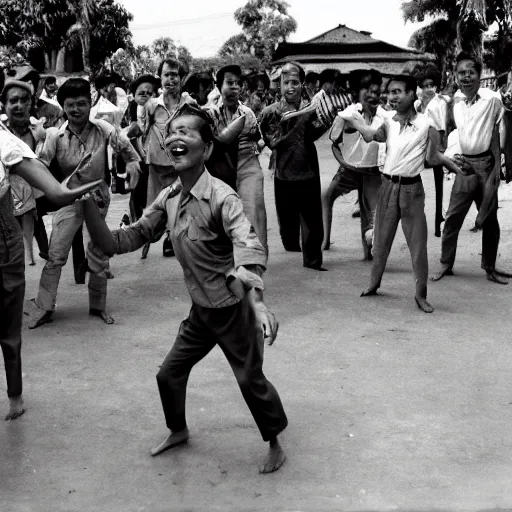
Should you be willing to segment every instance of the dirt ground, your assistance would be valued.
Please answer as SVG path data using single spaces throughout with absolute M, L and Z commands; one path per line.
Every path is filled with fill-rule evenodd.
M 193 370 L 188 389 L 188 419 L 191 432 L 190 444 L 152 459 L 148 450 L 167 434 L 155 379 L 159 364 L 172 344 L 181 320 L 187 315 L 190 303 L 177 260 L 162 258 L 161 243 L 152 247 L 147 260 L 140 260 L 140 252 L 116 257 L 111 261 L 115 279 L 109 282 L 109 309 L 117 321 L 110 327 L 87 315 L 87 287 L 74 285 L 71 263 L 63 270 L 54 322 L 34 331 L 24 330 L 23 361 L 27 413 L 16 422 L 0 422 L 0 512 L 139 511 L 251 511 L 294 512 L 349 511 L 443 511 L 512 509 L 512 440 L 511 329 L 512 287 L 488 283 L 480 266 L 480 235 L 468 232 L 477 213 L 472 209 L 461 232 L 455 275 L 430 286 L 428 294 L 436 313 L 427 316 L 416 308 L 410 258 L 402 232 L 396 237 L 379 297 L 359 298 L 369 277 L 369 264 L 362 261 L 358 219 L 351 219 L 353 194 L 336 201 L 332 249 L 324 254 L 327 273 L 303 269 L 300 254 L 285 253 L 280 243 L 267 157 L 263 157 L 269 227 L 270 260 L 266 278 L 266 301 L 281 322 L 276 345 L 266 349 L 265 373 L 278 389 L 290 421 L 282 439 L 289 459 L 278 473 L 261 477 L 256 469 L 266 450 L 221 351 L 216 349 Z M 502 231 L 499 267 L 512 270 L 512 189 L 502 187 L 499 215 Z M 424 172 L 429 230 L 429 259 L 432 270 L 438 265 L 441 241 L 433 236 L 434 204 L 432 172 Z M 324 139 L 319 144 L 323 186 L 327 186 L 337 167 Z M 35 267 L 27 267 L 27 299 L 35 296 L 43 263 L 40 259 Z M 114 197 L 108 221 L 115 228 L 127 207 L 126 197 Z M 445 181 L 445 208 L 453 181 Z

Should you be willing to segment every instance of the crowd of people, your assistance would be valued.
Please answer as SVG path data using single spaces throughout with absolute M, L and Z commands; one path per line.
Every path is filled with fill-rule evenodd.
M 109 325 L 115 323 L 106 306 L 107 284 L 112 277 L 109 261 L 113 255 L 142 249 L 141 258 L 147 258 L 151 244 L 163 238 L 163 255 L 179 260 L 193 305 L 158 373 L 157 380 L 169 436 L 151 451 L 153 456 L 188 440 L 185 406 L 186 385 L 191 368 L 218 343 L 232 368 L 242 393 L 269 450 L 261 472 L 277 471 L 286 458 L 277 437 L 288 424 L 278 393 L 262 372 L 263 340 L 273 344 L 279 325 L 263 301 L 263 277 L 269 257 L 263 173 L 258 156 L 266 146 L 269 150 L 280 236 L 285 251 L 302 252 L 304 268 L 324 272 L 323 252 L 330 249 L 333 204 L 339 196 L 357 191 L 363 258 L 371 263 L 369 283 L 362 296 L 377 294 L 400 220 L 411 255 L 417 306 L 426 314 L 435 311 L 427 299 L 428 269 L 425 194 L 420 173 L 433 169 L 436 193 L 435 236 L 442 236 L 441 266 L 432 281 L 453 273 L 459 231 L 473 201 L 479 210 L 474 229 L 482 231 L 482 267 L 490 281 L 504 285 L 510 275 L 495 268 L 500 235 L 497 194 L 501 174 L 502 152 L 507 156 L 505 129 L 509 110 L 500 93 L 481 87 L 481 63 L 472 55 L 461 53 L 456 61 L 454 94 L 440 92 L 442 75 L 433 64 L 385 78 L 376 70 L 359 69 L 345 76 L 332 69 L 307 73 L 299 63 L 290 62 L 281 67 L 280 88 L 274 88 L 265 72 L 246 73 L 235 63 L 218 69 L 189 72 L 174 58 L 163 59 L 155 76 L 147 73 L 136 78 L 125 91 L 115 74 L 102 74 L 91 82 L 83 78 L 69 78 L 58 87 L 54 77 L 47 77 L 38 95 L 39 75 L 30 67 L 20 68 L 0 85 L 4 117 L 0 126 L 0 274 L 1 292 L 0 339 L 5 361 L 10 407 L 6 420 L 23 415 L 21 371 L 21 327 L 24 308 L 30 330 L 52 321 L 61 273 L 72 248 L 76 283 L 82 285 L 88 272 L 89 312 Z M 315 142 L 327 132 L 339 167 L 326 191 L 321 189 L 319 162 Z M 33 237 L 45 262 L 36 297 L 24 304 L 24 260 L 34 265 Z M 121 229 L 110 231 L 105 222 L 112 193 L 129 194 L 129 215 L 123 216 Z M 442 206 L 444 176 L 456 174 L 445 221 Z M 42 218 L 53 211 L 50 241 Z

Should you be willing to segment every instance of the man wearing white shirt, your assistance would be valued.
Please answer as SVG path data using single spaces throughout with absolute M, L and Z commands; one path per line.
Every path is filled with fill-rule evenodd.
M 372 260 L 371 249 L 373 234 L 375 207 L 377 203 L 377 198 L 381 183 L 381 174 L 378 167 L 379 143 L 374 141 L 366 142 L 361 134 L 351 126 L 350 121 L 345 122 L 343 117 L 337 116 L 333 125 L 330 136 L 332 143 L 332 151 L 340 166 L 329 187 L 322 197 L 322 203 L 324 234 L 323 249 L 328 250 L 330 246 L 330 239 L 333 204 L 337 198 L 357 189 L 360 209 L 362 243 L 365 260 Z M 368 126 L 378 128 L 384 120 L 379 115 L 380 91 L 382 83 L 382 76 L 378 71 L 356 70 L 350 73 L 349 81 L 352 91 L 359 102 L 358 107 L 362 109 L 362 114 Z
M 479 212 L 475 224 L 475 229 L 482 229 L 482 250 L 481 267 L 486 271 L 488 280 L 500 284 L 508 284 L 504 278 L 510 275 L 497 271 L 495 267 L 500 236 L 500 229 L 497 217 L 498 204 L 499 168 L 496 164 L 500 162 L 499 133 L 499 126 L 503 113 L 503 106 L 500 94 L 486 88 L 480 88 L 481 64 L 476 58 L 468 54 L 462 53 L 457 57 L 456 75 L 460 90 L 454 95 L 453 117 L 458 130 L 460 146 L 462 154 L 454 159 L 466 170 L 467 175 L 457 174 L 452 191 L 442 239 L 441 270 L 431 278 L 436 282 L 446 275 L 453 275 L 452 270 L 455 260 L 458 236 L 466 216 L 474 201 Z
M 428 262 L 427 253 L 427 227 L 424 209 L 425 195 L 420 175 L 426 159 L 433 165 L 441 164 L 455 172 L 460 172 L 460 168 L 438 150 L 439 136 L 437 130 L 431 126 L 428 120 L 424 115 L 416 113 L 414 106 L 416 95 L 416 80 L 410 75 L 398 75 L 390 79 L 387 86 L 389 102 L 397 115 L 384 118 L 382 126 L 377 129 L 368 126 L 360 114 L 356 112 L 350 117 L 351 124 L 362 134 L 366 141 L 376 140 L 387 144 L 387 154 L 377 205 L 373 251 L 373 262 L 369 288 L 363 292 L 362 296 L 375 295 L 379 287 L 400 219 L 411 255 L 416 286 L 415 300 L 418 307 L 427 314 L 435 311 L 427 301 Z

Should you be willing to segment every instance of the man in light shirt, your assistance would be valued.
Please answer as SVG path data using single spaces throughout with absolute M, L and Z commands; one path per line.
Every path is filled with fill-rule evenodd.
M 461 172 L 458 166 L 438 150 L 439 138 L 438 131 L 430 125 L 427 117 L 415 112 L 414 103 L 416 96 L 416 80 L 410 75 L 398 75 L 390 79 L 387 86 L 389 103 L 396 112 L 394 116 L 385 117 L 382 125 L 376 129 L 368 125 L 361 114 L 354 108 L 349 122 L 361 133 L 367 142 L 374 140 L 387 143 L 387 155 L 382 176 L 382 183 L 377 203 L 373 252 L 373 262 L 369 288 L 363 292 L 362 296 L 376 295 L 382 278 L 398 225 L 400 220 L 411 255 L 416 286 L 415 299 L 417 306 L 426 313 L 432 313 L 434 310 L 427 300 L 428 263 L 427 252 L 427 227 L 424 209 L 425 195 L 420 173 L 424 168 L 425 159 L 432 165 L 443 165 L 454 172 Z
M 457 174 L 452 190 L 449 207 L 442 237 L 441 269 L 432 277 L 432 281 L 438 281 L 446 275 L 453 275 L 452 269 L 455 261 L 458 236 L 466 216 L 474 201 L 479 212 L 474 227 L 482 230 L 482 251 L 481 266 L 486 272 L 488 280 L 499 284 L 508 284 L 504 278 L 511 275 L 496 270 L 495 266 L 500 238 L 500 229 L 497 216 L 498 198 L 500 151 L 499 126 L 503 113 L 503 103 L 499 93 L 486 88 L 480 88 L 481 62 L 473 56 L 462 52 L 457 58 L 456 75 L 460 89 L 454 96 L 453 116 L 458 131 L 461 154 L 454 158 L 468 175 Z
M 333 204 L 337 198 L 357 189 L 360 208 L 361 230 L 364 260 L 372 260 L 371 249 L 373 235 L 374 217 L 378 193 L 381 183 L 381 175 L 378 165 L 379 143 L 374 141 L 366 142 L 360 133 L 341 117 L 337 116 L 331 131 L 332 151 L 340 166 L 329 187 L 322 197 L 322 205 L 324 232 L 323 250 L 328 250 L 330 246 L 330 239 Z M 357 99 L 366 123 L 370 126 L 379 127 L 382 123 L 382 118 L 377 116 L 380 99 L 380 89 L 382 82 L 382 76 L 378 71 L 356 70 L 351 73 L 349 78 L 351 89 Z

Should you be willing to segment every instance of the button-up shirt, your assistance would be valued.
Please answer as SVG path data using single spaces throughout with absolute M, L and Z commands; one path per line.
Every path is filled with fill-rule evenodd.
M 463 93 L 459 89 L 454 96 L 454 100 L 453 113 L 456 126 L 457 126 L 462 153 L 466 155 L 476 155 L 490 150 L 492 137 L 495 129 L 501 120 L 503 113 L 503 106 L 500 93 L 486 88 L 480 88 L 474 101 L 469 103 Z
M 307 114 L 303 117 L 299 116 L 280 122 L 283 114 L 295 110 L 293 106 L 288 104 L 284 97 L 278 102 L 274 103 L 263 110 L 260 124 L 263 137 L 268 147 L 275 151 L 276 178 L 284 180 L 294 181 L 311 179 L 319 176 L 319 166 L 317 152 L 314 142 L 328 129 L 323 126 L 315 126 L 316 114 Z M 303 99 L 299 108 L 301 110 L 310 104 Z
M 183 105 L 187 103 L 197 105 L 194 99 L 187 93 L 182 93 L 178 104 L 174 110 L 170 111 L 165 104 L 163 93 L 157 98 L 151 98 L 146 102 L 144 106 L 139 106 L 137 110 L 137 121 L 143 133 L 143 146 L 146 153 L 146 163 L 164 166 L 172 167 L 172 163 L 168 155 L 164 150 L 165 128 L 172 120 Z
M 212 103 L 204 107 L 208 112 L 214 123 L 216 133 L 220 132 L 234 120 L 245 114 L 245 119 L 244 126 L 238 138 L 238 160 L 239 166 L 250 158 L 256 158 L 257 150 L 256 142 L 262 138 L 258 122 L 254 113 L 249 107 L 239 102 L 236 111 L 230 119 L 228 119 L 227 112 L 227 108 L 224 106 L 222 96 L 216 103 Z
M 432 126 L 438 131 L 442 131 L 446 132 L 446 127 L 448 106 L 448 102 L 444 99 L 439 94 L 435 94 L 424 110 L 422 106 L 421 100 L 416 100 L 415 105 L 417 112 L 425 114 L 429 119 Z
M 237 268 L 256 265 L 265 268 L 266 264 L 266 253 L 244 213 L 241 200 L 233 190 L 221 181 L 213 177 L 205 170 L 187 195 L 180 191 L 176 195 L 172 192 L 182 187 L 179 181 L 163 190 L 154 202 L 147 208 L 139 221 L 127 227 L 114 231 L 113 235 L 116 242 L 116 253 L 124 253 L 134 251 L 169 229 L 172 242 L 177 258 L 183 270 L 186 284 L 193 302 L 200 306 L 211 308 L 227 307 L 240 301 L 227 287 L 227 279 Z M 259 277 L 255 274 L 254 280 L 259 282 Z
M 108 168 L 108 146 L 116 153 L 120 153 L 126 163 L 140 161 L 139 157 L 128 138 L 109 123 L 103 120 L 89 120 L 81 134 L 74 133 L 67 123 L 58 128 L 48 128 L 45 142 L 38 156 L 49 168 L 55 158 L 55 166 L 51 167 L 52 172 L 58 172 L 56 178 L 60 181 L 71 175 L 86 154 L 91 153 L 90 165 L 80 171 L 79 181 L 83 184 L 99 179 L 103 179 Z
M 344 159 L 348 164 L 358 168 L 363 168 L 374 167 L 378 165 L 378 161 L 380 145 L 378 142 L 374 141 L 367 143 L 359 132 L 351 130 L 349 126 L 345 125 L 345 129 L 343 135 L 343 143 L 341 147 L 341 151 Z M 368 125 L 375 129 L 379 128 L 383 123 L 383 119 L 378 112 L 371 120 L 365 117 L 365 120 Z
M 386 159 L 383 171 L 384 174 L 406 177 L 416 177 L 425 167 L 425 161 L 429 136 L 430 123 L 427 117 L 422 114 L 416 114 L 416 116 L 412 119 L 402 128 L 400 122 L 390 117 L 385 118 L 384 124 L 387 134 L 386 144 L 387 148 Z

